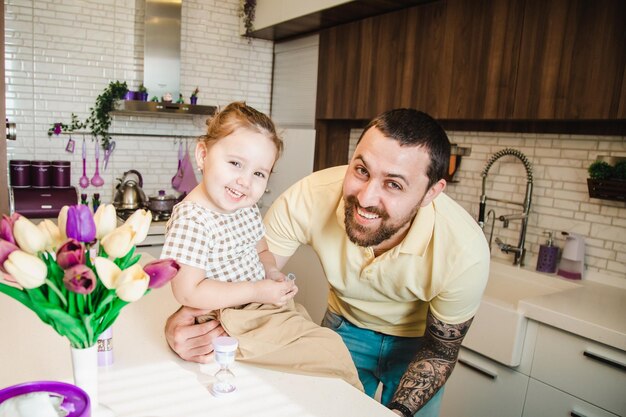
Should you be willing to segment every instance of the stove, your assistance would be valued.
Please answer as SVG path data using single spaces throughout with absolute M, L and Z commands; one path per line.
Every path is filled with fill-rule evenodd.
M 167 222 L 171 216 L 171 212 L 157 211 L 151 211 L 152 217 L 152 222 L 159 222 L 163 221 Z M 123 221 L 127 220 L 137 209 L 116 209 L 117 217 Z

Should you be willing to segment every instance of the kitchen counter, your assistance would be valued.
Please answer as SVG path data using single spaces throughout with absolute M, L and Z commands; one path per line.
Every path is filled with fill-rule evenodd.
M 250 415 L 274 417 L 287 416 L 396 416 L 390 410 L 340 379 L 296 375 L 262 369 L 236 362 L 233 368 L 236 378 L 237 391 L 230 396 L 215 398 L 207 389 L 218 367 L 216 363 L 201 365 L 184 361 L 170 351 L 164 339 L 163 328 L 166 318 L 179 307 L 167 285 L 124 307 L 113 327 L 114 365 L 99 370 L 99 401 L 114 411 L 117 417 L 138 417 L 149 416 L 168 417 L 217 415 L 221 417 Z M 35 314 L 10 297 L 2 294 L 0 298 L 0 333 L 4 342 L 0 351 L 0 388 L 27 381 L 44 380 L 72 381 L 69 342 L 40 321 Z
M 521 300 L 519 306 L 527 318 L 531 319 L 610 346 L 626 352 L 626 289 L 590 281 L 582 280 L 579 287 L 541 296 Z

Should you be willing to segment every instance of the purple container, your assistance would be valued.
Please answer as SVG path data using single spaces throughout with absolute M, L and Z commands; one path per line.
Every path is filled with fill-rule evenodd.
M 51 165 L 50 161 L 38 160 L 40 161 L 31 161 L 31 186 L 34 188 L 49 188 L 51 183 Z
M 55 188 L 69 188 L 71 180 L 71 165 L 70 161 L 52 161 L 51 175 L 52 187 Z
M 74 385 L 66 383 L 54 381 L 35 381 L 14 385 L 0 390 L 0 404 L 14 397 L 30 393 L 41 392 L 46 392 L 59 395 L 64 398 L 61 407 L 68 412 L 67 417 L 91 417 L 90 406 L 90 399 L 84 390 Z
M 26 160 L 11 160 L 9 163 L 10 179 L 10 183 L 12 187 L 19 188 L 26 188 L 30 187 L 30 179 L 31 165 L 30 161 Z
M 124 99 L 125 100 L 137 100 L 138 98 L 138 92 L 133 91 L 129 91 L 125 94 Z

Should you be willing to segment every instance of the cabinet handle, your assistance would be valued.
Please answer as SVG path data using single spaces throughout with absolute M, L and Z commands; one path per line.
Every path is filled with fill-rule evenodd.
M 581 414 L 575 411 L 571 411 L 570 413 L 570 417 L 588 417 L 584 414 Z
M 497 373 L 494 372 L 489 370 L 484 367 L 477 364 L 472 363 L 469 361 L 465 359 L 460 358 L 459 357 L 458 362 L 475 371 L 493 380 L 497 379 Z
M 587 349 L 583 353 L 583 355 L 589 358 L 608 365 L 619 370 L 626 371 L 626 364 L 614 359 L 609 358 L 605 355 L 599 353 L 593 352 Z

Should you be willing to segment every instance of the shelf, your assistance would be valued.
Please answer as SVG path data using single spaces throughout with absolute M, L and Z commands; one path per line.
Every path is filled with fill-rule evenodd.
M 620 180 L 596 180 L 587 178 L 587 180 L 589 195 L 592 198 L 626 202 L 626 181 Z
M 131 100 L 121 100 L 116 102 L 115 109 L 111 114 L 116 115 L 154 116 L 169 117 L 182 117 L 209 116 L 215 113 L 216 106 L 195 105 L 161 102 L 151 102 Z

